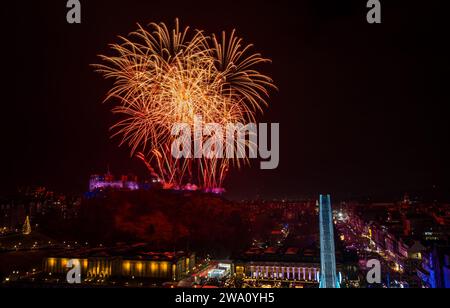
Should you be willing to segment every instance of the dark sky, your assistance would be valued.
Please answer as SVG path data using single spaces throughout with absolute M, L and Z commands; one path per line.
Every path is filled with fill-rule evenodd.
M 344 197 L 427 190 L 435 186 L 446 192 L 450 192 L 449 103 L 448 89 L 449 53 L 445 46 L 449 37 L 444 8 L 435 1 L 383 1 L 383 24 L 370 26 L 366 21 L 366 0 L 246 1 L 167 1 L 129 0 L 125 1 L 82 0 L 82 25 L 66 24 L 66 0 L 41 1 L 17 1 L 5 17 L 14 37 L 12 46 L 13 56 L 5 60 L 14 67 L 14 87 L 3 91 L 2 122 L 2 171 L 1 191 L 8 192 L 22 185 L 45 185 L 60 191 L 79 192 L 86 190 L 89 174 L 106 171 L 108 163 L 115 174 L 131 172 L 143 175 L 145 170 L 138 161 L 130 159 L 128 149 L 118 147 L 118 140 L 110 140 L 108 129 L 113 120 L 106 105 L 100 104 L 111 84 L 95 74 L 89 64 L 98 62 L 97 54 L 108 53 L 107 44 L 117 42 L 116 35 L 125 35 L 136 28 L 136 23 L 162 22 L 171 23 L 177 17 L 186 25 L 213 33 L 234 29 L 265 56 L 273 59 L 273 64 L 262 68 L 264 72 L 271 75 L 280 89 L 271 96 L 270 107 L 260 122 L 279 122 L 281 126 L 281 166 L 275 171 L 262 171 L 255 167 L 231 173 L 226 184 L 231 197 L 302 197 L 327 192 Z

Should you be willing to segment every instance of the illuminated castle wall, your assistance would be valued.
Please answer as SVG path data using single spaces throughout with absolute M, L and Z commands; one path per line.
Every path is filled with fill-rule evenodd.
M 109 173 L 103 176 L 95 175 L 91 176 L 89 184 L 89 188 L 90 192 L 101 190 L 109 189 L 116 190 L 139 190 L 139 185 L 137 177 L 131 176 L 124 176 L 119 180 L 115 180 L 114 176 Z

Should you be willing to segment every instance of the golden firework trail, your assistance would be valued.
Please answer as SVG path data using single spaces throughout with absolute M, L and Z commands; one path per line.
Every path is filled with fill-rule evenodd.
M 221 188 L 231 165 L 240 167 L 242 163 L 238 159 L 212 158 L 195 158 L 175 159 L 171 154 L 171 145 L 175 138 L 171 134 L 173 124 L 186 123 L 193 127 L 196 118 L 200 117 L 204 123 L 216 123 L 225 126 L 229 123 L 254 123 L 256 114 L 268 105 L 269 89 L 275 87 L 270 78 L 256 70 L 257 65 L 270 62 L 259 54 L 251 52 L 253 45 L 245 45 L 233 30 L 229 38 L 224 31 L 221 36 L 206 36 L 203 31 L 197 30 L 192 31 L 187 27 L 181 30 L 177 18 L 174 29 L 170 30 L 164 23 L 151 23 L 145 28 L 138 24 L 138 29 L 125 37 L 119 37 L 121 42 L 110 46 L 114 53 L 113 56 L 100 56 L 103 63 L 94 65 L 95 69 L 107 79 L 111 79 L 115 82 L 104 100 L 113 102 L 112 113 L 119 115 L 120 120 L 111 128 L 113 135 L 121 138 L 121 145 L 129 146 L 131 155 L 139 157 L 146 165 L 152 175 L 161 179 L 167 188 L 180 188 L 185 184 L 195 182 L 205 190 Z

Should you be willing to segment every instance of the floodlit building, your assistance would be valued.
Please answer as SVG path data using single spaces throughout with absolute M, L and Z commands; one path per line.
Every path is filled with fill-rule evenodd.
M 106 173 L 108 174 L 102 176 L 98 175 L 92 175 L 89 184 L 89 188 L 90 192 L 112 189 L 110 190 L 138 190 L 140 187 L 136 176 L 122 176 L 119 180 L 115 179 L 111 173 Z
M 143 250 L 133 248 L 129 251 L 121 249 L 98 249 L 81 251 L 69 256 L 64 256 L 45 258 L 43 266 L 44 272 L 48 274 L 64 275 L 68 272 L 67 265 L 69 261 L 73 259 L 78 261 L 81 266 L 81 272 L 83 279 L 95 278 L 150 279 L 165 281 L 177 281 L 183 278 L 192 271 L 195 266 L 195 254 L 183 252 L 147 252 Z
M 433 248 L 423 253 L 422 263 L 420 268 L 417 271 L 417 275 L 421 280 L 424 286 L 431 288 L 450 288 L 450 247 L 446 246 L 434 246 Z
M 251 248 L 234 261 L 234 272 L 238 275 L 251 280 L 268 281 L 295 282 L 311 284 L 318 284 L 319 280 L 320 264 L 320 259 L 317 251 L 307 249 L 301 250 L 294 248 L 281 249 L 273 247 L 266 249 Z

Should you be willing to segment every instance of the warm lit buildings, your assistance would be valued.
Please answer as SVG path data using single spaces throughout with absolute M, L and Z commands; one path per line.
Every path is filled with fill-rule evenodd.
M 148 279 L 158 281 L 177 281 L 185 277 L 195 266 L 195 254 L 183 252 L 149 252 L 139 247 L 132 248 L 83 250 L 64 256 L 53 257 L 45 259 L 43 266 L 44 272 L 53 275 L 64 275 L 68 272 L 67 265 L 70 259 L 78 260 L 81 267 L 81 272 L 83 280 L 93 278 L 99 278 L 106 279 L 111 278 L 134 279 Z

